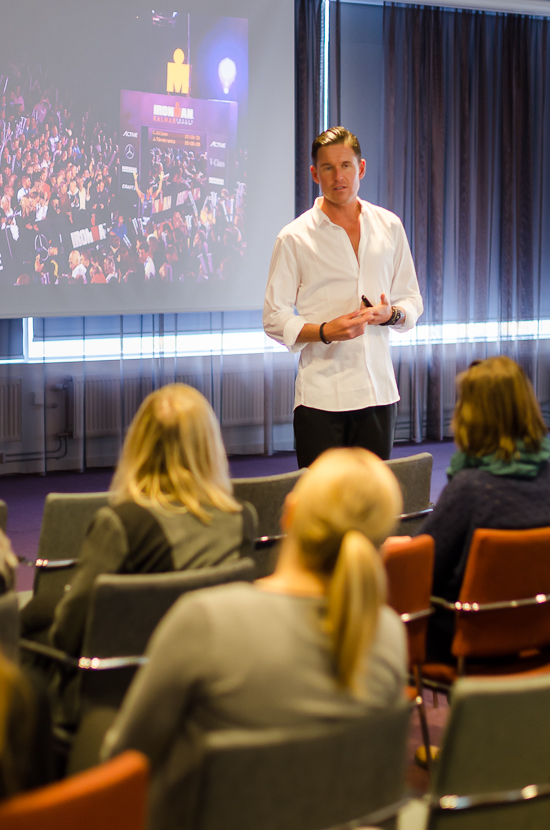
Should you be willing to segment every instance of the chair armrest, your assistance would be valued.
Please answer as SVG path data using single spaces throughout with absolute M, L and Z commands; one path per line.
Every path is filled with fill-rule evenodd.
M 400 522 L 405 522 L 427 517 L 429 515 L 433 512 L 433 507 L 429 507 L 422 510 L 410 513 L 406 513 L 400 514 L 399 518 Z
M 73 668 L 83 670 L 109 670 L 140 666 L 146 664 L 149 658 L 143 655 L 137 655 L 102 658 L 81 656 L 80 658 L 75 658 L 60 650 L 50 646 L 23 639 L 19 640 L 19 645 L 22 650 L 47 658 L 57 663 Z
M 283 535 L 277 535 L 273 536 L 265 536 L 259 537 L 254 540 L 254 549 L 257 550 L 269 549 L 282 541 L 286 537 Z
M 67 569 L 73 567 L 77 564 L 77 559 L 54 560 L 42 559 L 37 559 L 35 563 L 32 563 L 38 568 L 48 570 L 56 570 Z
M 432 607 L 424 609 L 415 612 L 407 613 L 403 613 L 400 615 L 401 619 L 404 623 L 412 622 L 432 615 L 436 610 Z
M 53 662 L 59 663 L 67 667 L 78 668 L 79 661 L 75 658 L 56 648 L 21 638 L 19 641 L 19 646 L 21 650 L 35 654 L 49 659 Z
M 493 602 L 492 603 L 464 602 L 458 601 L 451 603 L 444 599 L 432 596 L 431 599 L 432 604 L 449 611 L 465 613 L 476 613 L 488 611 L 508 610 L 540 605 L 544 604 L 550 601 L 550 594 L 543 594 L 542 593 L 533 597 Z
M 451 611 L 453 612 L 457 610 L 455 603 L 452 603 L 442 598 L 435 596 L 431 596 L 430 599 L 432 605 L 441 608 L 445 610 Z

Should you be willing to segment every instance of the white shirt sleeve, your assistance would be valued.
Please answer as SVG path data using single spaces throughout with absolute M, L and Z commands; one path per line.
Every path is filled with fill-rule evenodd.
M 264 328 L 267 334 L 278 342 L 284 345 L 292 352 L 300 352 L 307 343 L 296 343 L 297 338 L 307 321 L 303 317 L 296 315 L 294 310 L 300 283 L 300 276 L 297 262 L 289 247 L 288 243 L 284 238 L 278 237 L 275 244 L 272 256 L 265 298 L 263 317 Z
M 417 278 L 411 252 L 403 225 L 399 220 L 395 225 L 394 240 L 394 275 L 392 283 L 391 304 L 402 308 L 405 313 L 405 321 L 393 327 L 396 332 L 406 332 L 414 327 L 419 317 L 423 312 L 423 301 L 419 290 Z

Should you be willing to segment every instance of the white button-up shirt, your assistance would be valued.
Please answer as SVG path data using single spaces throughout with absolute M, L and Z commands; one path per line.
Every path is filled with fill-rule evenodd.
M 388 326 L 368 325 L 363 335 L 352 340 L 325 344 L 321 342 L 297 343 L 297 338 L 305 323 L 320 324 L 360 308 L 363 293 L 374 306 L 380 303 L 380 294 L 385 293 L 391 305 L 399 306 L 405 313 L 405 322 L 393 328 L 398 331 L 407 331 L 413 327 L 424 309 L 415 270 L 404 228 L 398 217 L 385 209 L 360 200 L 360 240 L 357 258 L 346 230 L 332 222 L 320 207 L 323 200 L 319 197 L 313 207 L 284 228 L 277 238 L 272 257 L 264 307 L 264 325 L 266 333 L 292 351 L 301 352 L 295 392 L 295 404 L 330 411 L 345 411 L 393 403 L 400 400 L 390 355 Z

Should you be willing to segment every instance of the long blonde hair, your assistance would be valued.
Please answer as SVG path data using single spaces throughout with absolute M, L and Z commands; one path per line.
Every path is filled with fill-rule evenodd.
M 465 372 L 459 376 L 457 382 L 459 395 L 455 408 L 452 424 L 457 446 L 468 455 L 479 457 L 495 453 L 497 458 L 510 461 L 517 451 L 517 441 L 522 441 L 528 453 L 540 450 L 542 438 L 548 434 L 532 385 L 518 364 L 505 355 L 499 355 L 474 364 Z
M 211 407 L 202 394 L 193 388 L 183 384 L 172 384 L 155 391 L 144 400 L 129 428 L 110 490 L 113 504 L 131 500 L 146 506 L 152 506 L 172 512 L 188 511 L 207 524 L 211 517 L 205 507 L 212 506 L 227 512 L 238 512 L 243 508 L 233 497 L 227 459 L 218 423 Z
M 344 687 L 360 694 L 362 663 L 372 644 L 376 629 L 379 611 L 386 594 L 385 576 L 378 549 L 391 532 L 402 509 L 402 496 L 397 480 L 387 465 L 372 453 L 363 449 L 330 449 L 316 460 L 294 487 L 295 499 L 288 534 L 296 543 L 304 564 L 309 570 L 328 578 L 327 601 L 327 629 L 331 638 L 337 680 Z

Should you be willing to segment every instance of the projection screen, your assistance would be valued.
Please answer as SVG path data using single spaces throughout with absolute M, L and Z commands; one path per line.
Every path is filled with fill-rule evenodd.
M 0 317 L 49 316 L 253 309 L 261 307 L 271 252 L 277 233 L 294 215 L 294 2 L 287 0 L 163 0 L 162 9 L 138 0 L 20 0 L 16 3 L 0 0 Z

